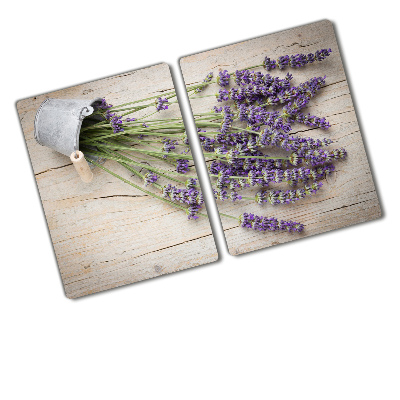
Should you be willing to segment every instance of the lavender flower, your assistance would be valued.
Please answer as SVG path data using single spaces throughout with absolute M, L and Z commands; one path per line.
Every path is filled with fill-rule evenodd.
M 311 115 L 305 116 L 299 110 L 304 108 L 325 82 L 325 77 L 318 78 L 313 78 L 301 84 L 297 87 L 293 87 L 271 94 L 262 87 L 252 87 L 237 89 L 233 88 L 229 91 L 224 90 L 220 90 L 218 100 L 222 101 L 228 98 L 233 99 L 238 110 L 238 119 L 247 123 L 250 128 L 257 131 L 261 125 L 267 125 L 274 129 L 278 129 L 288 133 L 291 129 L 291 123 L 295 121 L 302 122 L 310 126 L 320 127 L 325 129 L 330 126 L 328 121 L 323 118 L 319 118 Z M 273 105 L 289 102 L 283 109 L 282 114 L 276 111 L 272 112 L 267 112 L 264 106 Z M 261 104 L 257 106 L 252 103 Z
M 275 218 L 271 217 L 263 217 L 248 213 L 243 213 L 239 218 L 240 226 L 251 229 L 259 231 L 278 231 L 297 232 L 301 233 L 304 229 L 304 225 L 296 222 L 290 221 L 280 220 L 280 221 Z
M 188 163 L 189 163 L 187 159 L 177 159 L 176 170 L 179 173 L 184 174 L 189 171 L 189 168 Z
M 314 139 L 310 137 L 303 138 L 295 136 L 289 136 L 288 134 L 282 133 L 276 130 L 265 129 L 263 134 L 257 137 L 256 145 L 259 147 L 263 147 L 271 145 L 279 147 L 287 151 L 297 151 L 301 149 L 314 149 L 322 147 L 327 146 L 332 143 L 332 140 L 324 138 L 322 141 L 318 139 Z
M 287 204 L 292 203 L 303 198 L 307 195 L 311 195 L 315 193 L 322 187 L 322 182 L 313 182 L 310 186 L 307 185 L 303 188 L 298 189 L 294 190 L 289 190 L 285 191 L 281 190 L 261 191 L 257 193 L 256 198 L 257 203 L 262 204 L 260 203 L 269 201 L 272 205 L 281 204 Z
M 216 94 L 217 101 L 220 102 L 229 100 L 229 91 L 225 89 L 220 89 L 218 94 Z
M 330 151 L 318 149 L 310 150 L 312 149 L 305 150 L 301 150 L 297 153 L 292 153 L 291 157 L 298 162 L 302 159 L 309 165 L 316 166 L 331 162 L 335 160 L 345 159 L 347 155 L 347 151 L 343 148 Z M 290 162 L 294 165 L 298 165 L 292 163 L 291 159 Z
M 197 213 L 201 207 L 197 205 L 193 204 L 191 204 L 187 209 L 186 214 L 187 212 L 188 218 L 189 219 L 195 219 L 193 220 L 200 218 L 196 215 Z
M 214 139 L 202 136 L 199 136 L 200 141 L 204 151 L 209 152 L 213 152 L 214 150 L 214 144 L 215 140 Z
M 220 200 L 230 200 L 233 202 L 237 201 L 242 199 L 242 196 L 241 196 L 235 191 L 234 190 L 229 193 L 226 191 L 222 189 L 213 189 L 214 194 L 214 198 Z
M 146 173 L 144 177 L 145 186 L 146 186 L 150 185 L 154 183 L 158 180 L 158 176 L 151 172 L 147 173 Z
M 168 138 L 163 138 L 162 143 L 163 141 L 162 151 L 168 153 L 175 149 L 176 144 L 177 146 L 177 142 L 176 140 L 172 140 Z
M 265 81 L 259 76 L 257 74 L 255 80 L 246 86 L 246 82 L 241 82 L 242 87 L 236 88 L 232 88 L 229 90 L 220 90 L 217 96 L 218 101 L 226 101 L 229 99 L 234 101 L 238 104 L 252 104 L 257 102 L 266 105 L 274 105 L 288 101 L 303 91 L 302 87 L 290 87 L 290 82 L 291 77 L 290 73 L 286 78 L 282 79 L 276 78 Z
M 213 72 L 209 72 L 204 80 L 203 79 L 204 84 L 195 90 L 196 93 L 198 93 L 202 91 L 212 79 L 213 77 Z
M 229 85 L 230 75 L 227 70 L 223 70 L 225 71 L 220 71 L 218 76 L 217 79 L 217 84 L 221 86 L 222 87 L 227 86 Z
M 216 187 L 219 189 L 221 189 L 227 186 L 230 182 L 229 176 L 229 172 L 226 170 L 220 170 L 218 173 L 218 177 L 216 183 Z
M 309 63 L 313 63 L 315 61 L 321 61 L 328 57 L 332 50 L 330 49 L 321 49 L 323 50 L 318 50 L 315 54 L 311 53 L 307 55 L 303 54 L 298 54 L 290 56 L 287 55 L 279 57 L 277 60 L 272 60 L 268 57 L 266 57 L 263 64 L 265 69 L 269 71 L 276 68 L 283 69 L 288 66 L 291 67 L 301 67 Z
M 221 127 L 219 131 L 222 133 L 226 133 L 230 131 L 231 129 L 234 118 L 234 114 L 232 112 L 230 107 L 229 106 L 225 106 L 222 112 L 223 120 L 221 123 Z
M 324 129 L 328 129 L 331 125 L 328 123 L 330 122 L 325 119 L 327 118 L 321 118 L 314 116 L 313 116 L 309 113 L 305 115 L 305 114 L 296 111 L 290 110 L 290 109 L 289 105 L 288 107 L 284 107 L 284 111 L 288 117 L 289 120 L 298 122 L 303 123 L 308 126 L 313 127 Z
M 251 81 L 251 77 L 252 73 L 248 70 L 247 69 L 243 70 L 235 70 L 237 71 L 233 74 L 235 82 L 238 85 L 245 84 L 249 84 Z
M 204 202 L 203 197 L 201 192 L 194 189 L 195 188 L 183 189 L 179 189 L 169 184 L 164 186 L 162 190 L 162 196 L 167 199 L 174 202 L 178 202 L 189 205 L 186 211 L 189 219 L 198 219 L 197 212 L 201 209 Z
M 166 98 L 162 99 L 161 97 L 155 100 L 156 110 L 159 111 L 168 109 L 168 105 L 165 104 L 168 103 L 168 99 Z
M 242 199 L 242 195 L 241 197 L 236 191 L 231 191 L 229 195 L 229 197 L 232 201 L 233 202 L 237 201 Z
M 106 121 L 107 119 L 110 123 L 113 129 L 114 133 L 123 132 L 124 132 L 124 130 L 122 126 L 123 122 L 122 121 L 122 117 L 119 116 L 115 113 L 111 113 L 110 110 L 107 110 L 106 115 Z
M 269 74 L 264 75 L 260 72 L 256 72 L 247 70 L 240 71 L 236 71 L 234 75 L 235 82 L 238 86 L 253 85 L 265 86 L 266 88 L 270 88 L 269 90 L 271 93 L 275 91 L 280 90 L 287 89 L 290 85 L 290 80 L 292 79 L 292 75 L 288 73 L 285 78 L 281 79 L 277 77 L 274 77 Z
M 313 168 L 307 168 L 303 167 L 283 170 L 277 169 L 262 169 L 261 173 L 263 178 L 263 183 L 266 187 L 272 182 L 278 183 L 285 182 L 292 186 L 300 182 L 307 182 L 309 179 L 314 181 L 318 179 L 323 178 L 327 175 L 333 172 L 335 169 L 334 165 L 326 165 L 321 167 Z
M 113 107 L 113 105 L 112 104 L 108 104 L 105 99 L 106 98 L 103 98 L 100 105 L 96 106 L 100 109 L 107 110 Z
M 201 206 L 204 202 L 201 192 L 193 188 L 185 189 L 180 189 L 170 184 L 163 186 L 162 193 L 163 197 L 170 200 L 170 201 L 174 201 L 189 205 L 194 204 Z
M 226 191 L 222 189 L 213 189 L 214 197 L 216 199 L 220 200 L 224 200 L 228 199 L 228 195 Z
M 198 191 L 197 195 L 196 196 L 196 204 L 201 205 L 205 202 L 204 201 L 203 196 L 201 191 Z
M 189 178 L 185 183 L 185 185 L 187 189 L 194 188 L 197 186 L 197 179 L 193 178 Z

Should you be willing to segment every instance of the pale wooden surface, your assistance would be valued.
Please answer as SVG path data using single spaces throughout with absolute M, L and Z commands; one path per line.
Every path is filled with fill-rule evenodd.
M 67 298 L 74 298 L 215 261 L 218 257 L 209 222 L 205 217 L 189 222 L 184 212 L 139 191 L 98 168 L 94 169 L 94 180 L 89 183 L 82 183 L 69 158 L 36 143 L 33 134 L 33 123 L 36 111 L 46 97 L 63 98 L 88 98 L 105 97 L 109 103 L 116 105 L 160 94 L 174 88 L 168 65 L 161 64 L 152 67 L 134 71 L 19 101 L 17 107 L 51 236 Z M 124 168 L 112 161 L 107 161 L 104 166 L 142 186 L 137 177 L 132 178 Z M 179 106 L 175 103 L 168 111 L 171 117 L 180 116 Z
M 315 138 L 332 138 L 334 142 L 328 149 L 344 147 L 348 152 L 348 160 L 335 162 L 336 174 L 328 179 L 317 194 L 292 204 L 272 206 L 268 203 L 261 206 L 251 201 L 241 201 L 237 203 L 216 201 L 221 212 L 237 216 L 245 212 L 297 221 L 306 224 L 305 230 L 301 235 L 278 232 L 269 232 L 261 233 L 239 227 L 235 221 L 223 217 L 221 218 L 230 253 L 236 255 L 358 223 L 381 217 L 381 211 L 349 90 L 333 27 L 330 21 L 324 20 L 315 23 L 182 58 L 180 64 L 186 85 L 202 81 L 208 72 L 213 71 L 215 78 L 219 71 L 226 69 L 230 72 L 262 63 L 266 55 L 273 59 L 285 54 L 309 53 L 324 48 L 329 48 L 333 51 L 327 59 L 321 62 L 315 62 L 300 69 L 288 68 L 281 71 L 271 70 L 270 75 L 282 77 L 289 71 L 293 76 L 292 84 L 296 85 L 315 76 L 326 76 L 326 86 L 322 88 L 317 96 L 312 99 L 306 111 L 318 116 L 327 118 L 332 126 L 326 131 L 310 128 L 303 124 L 294 124 L 292 133 Z M 215 105 L 224 105 L 217 102 L 213 96 L 201 99 L 191 99 L 193 113 L 208 111 Z M 220 87 L 214 84 L 204 90 L 203 95 L 215 94 Z M 253 194 L 258 190 L 254 189 L 243 192 L 247 196 Z M 289 188 L 285 185 L 271 185 L 275 189 Z M 266 72 L 262 67 L 255 70 Z

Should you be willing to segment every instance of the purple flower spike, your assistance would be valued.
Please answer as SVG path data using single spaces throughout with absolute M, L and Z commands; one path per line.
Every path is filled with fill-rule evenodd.
M 278 220 L 272 217 L 263 217 L 248 213 L 244 213 L 239 217 L 240 222 L 240 226 L 251 229 L 259 231 L 276 231 L 280 230 L 290 232 L 296 232 L 301 233 L 304 229 L 304 225 L 293 221 Z
M 123 132 L 124 132 L 124 130 L 122 126 L 123 122 L 122 121 L 122 117 L 121 117 L 114 113 L 111 113 L 110 110 L 107 110 L 106 115 L 106 121 L 107 119 L 110 123 L 113 129 L 114 133 Z
M 208 73 L 205 79 L 202 81 L 205 83 L 195 90 L 196 94 L 197 93 L 201 92 L 207 85 L 212 79 L 213 77 L 213 72 L 209 72 L 211 73 Z
M 201 191 L 197 191 L 197 190 L 193 188 L 185 189 L 179 189 L 169 184 L 163 187 L 162 192 L 163 197 L 171 201 L 175 201 L 184 204 L 192 205 L 195 204 L 201 206 L 204 202 L 203 197 Z
M 234 114 L 232 112 L 230 107 L 229 106 L 225 106 L 223 109 L 222 113 L 223 117 L 223 120 L 221 124 L 220 132 L 225 134 L 229 132 L 231 129 L 234 118 Z
M 322 165 L 326 163 L 333 162 L 334 160 L 345 159 L 347 155 L 347 151 L 343 148 L 337 149 L 330 151 L 320 149 L 316 149 L 300 150 L 299 153 L 292 153 L 290 157 L 291 157 L 298 162 L 303 158 L 305 162 L 309 165 L 316 166 Z M 291 158 L 290 162 L 293 165 L 297 165 L 293 163 Z
M 168 109 L 168 105 L 165 104 L 168 103 L 168 99 L 166 98 L 162 99 L 161 97 L 155 100 L 156 110 L 159 111 Z
M 227 86 L 229 85 L 230 75 L 227 70 L 223 70 L 225 71 L 220 71 L 218 76 L 217 79 L 217 84 L 221 86 L 222 87 Z
M 227 191 L 220 189 L 213 189 L 214 194 L 214 198 L 220 200 L 225 200 L 229 198 L 228 195 Z
M 303 54 L 298 54 L 290 56 L 287 55 L 279 57 L 277 60 L 272 60 L 268 57 L 266 57 L 263 64 L 265 69 L 269 71 L 276 68 L 283 69 L 288 66 L 291 67 L 301 67 L 309 63 L 313 63 L 315 61 L 321 61 L 328 57 L 332 50 L 330 49 L 322 49 L 315 52 L 315 54 L 311 53 L 307 55 Z
M 256 198 L 256 202 L 260 204 L 264 202 L 268 202 L 273 205 L 282 204 L 287 204 L 292 203 L 305 197 L 308 195 L 310 196 L 318 191 L 322 186 L 322 182 L 314 182 L 310 185 L 306 185 L 304 188 L 295 190 L 289 190 L 285 191 L 281 190 L 261 191 L 257 193 Z
M 162 151 L 168 153 L 175 149 L 175 147 L 177 144 L 177 140 L 173 140 L 168 138 L 165 138 L 161 141 L 163 142 Z
M 187 208 L 186 212 L 188 216 L 188 219 L 197 219 L 200 218 L 196 215 L 198 211 L 199 211 L 201 207 L 197 205 L 193 204 Z
M 154 183 L 158 180 L 158 176 L 151 172 L 150 172 L 146 174 L 145 174 L 144 178 L 145 186 L 148 186 Z
M 188 172 L 189 171 L 189 167 L 188 165 L 189 161 L 186 159 L 178 159 L 177 162 L 176 169 L 178 173 L 184 174 Z
M 242 195 L 241 197 L 236 191 L 231 191 L 229 195 L 229 197 L 233 202 L 238 201 L 242 199 Z
M 187 189 L 194 188 L 197 186 L 197 179 L 193 178 L 189 178 L 185 183 L 185 185 Z
M 227 101 L 229 100 L 229 91 L 225 89 L 220 89 L 218 94 L 216 94 L 216 97 L 218 102 Z
M 204 202 L 203 197 L 201 191 L 198 191 L 193 188 L 185 189 L 179 189 L 169 184 L 164 186 L 162 190 L 162 196 L 166 199 L 188 205 L 186 212 L 188 216 L 188 219 L 198 219 L 197 212 L 201 209 Z
M 103 98 L 100 105 L 96 107 L 98 107 L 100 109 L 106 110 L 110 109 L 113 105 L 111 104 L 107 104 L 106 100 L 104 99 L 106 98 Z

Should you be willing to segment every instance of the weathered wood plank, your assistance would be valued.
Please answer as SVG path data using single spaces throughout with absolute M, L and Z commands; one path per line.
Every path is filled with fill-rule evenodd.
M 161 64 L 152 67 L 130 72 L 19 101 L 17 107 L 46 217 L 66 294 L 69 298 L 73 298 L 212 262 L 218 257 L 209 222 L 205 217 L 194 221 L 188 221 L 184 213 L 122 182 L 98 168 L 94 170 L 94 180 L 89 184 L 82 183 L 68 157 L 37 144 L 33 136 L 33 122 L 37 109 L 46 97 L 63 98 L 87 98 L 106 97 L 107 101 L 115 105 L 160 94 L 174 88 L 168 65 Z M 122 166 L 108 160 L 105 165 L 122 176 L 142 185 L 138 178 L 132 177 Z M 180 117 L 179 106 L 171 106 L 168 115 L 172 117 Z
M 381 212 L 357 120 L 332 24 L 328 20 L 322 21 L 182 58 L 180 62 L 181 68 L 186 84 L 201 82 L 208 72 L 213 71 L 215 77 L 220 70 L 226 69 L 231 72 L 254 65 L 261 64 L 266 55 L 275 59 L 281 55 L 314 52 L 322 48 L 331 48 L 333 51 L 327 59 L 299 69 L 288 68 L 281 71 L 272 70 L 271 75 L 282 77 L 289 71 L 293 76 L 292 84 L 298 84 L 316 76 L 327 76 L 326 85 L 312 101 L 305 111 L 321 117 L 326 116 L 332 126 L 328 131 L 310 128 L 302 124 L 295 124 L 292 133 L 315 138 L 329 137 L 335 141 L 329 148 L 345 147 L 348 152 L 347 160 L 335 163 L 336 172 L 316 195 L 292 204 L 274 206 L 265 204 L 261 206 L 251 201 L 241 201 L 235 204 L 217 201 L 219 210 L 237 217 L 244 212 L 298 221 L 306 225 L 305 231 L 300 235 L 279 232 L 273 233 L 260 233 L 238 227 L 236 221 L 222 218 L 222 222 L 230 253 L 236 255 L 339 228 L 381 217 Z M 212 96 L 200 99 L 191 99 L 191 105 L 194 113 L 209 111 L 217 103 Z M 204 90 L 203 95 L 214 94 L 219 88 L 215 84 Z M 243 191 L 244 196 L 254 195 L 255 189 Z M 277 189 L 288 188 L 284 185 L 272 185 Z M 263 71 L 262 67 L 255 70 Z

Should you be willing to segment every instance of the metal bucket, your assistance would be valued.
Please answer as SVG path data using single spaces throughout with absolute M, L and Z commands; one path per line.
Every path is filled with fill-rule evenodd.
M 69 157 L 75 151 L 79 150 L 79 138 L 83 120 L 85 119 L 85 126 L 93 124 L 102 120 L 101 116 L 97 115 L 90 117 L 101 103 L 102 99 L 98 98 L 91 100 L 67 99 L 59 99 L 47 98 L 41 105 L 36 114 L 34 122 L 34 137 L 39 144 L 50 148 Z M 104 159 L 92 156 L 87 157 L 104 163 Z M 91 167 L 94 166 L 89 163 Z

